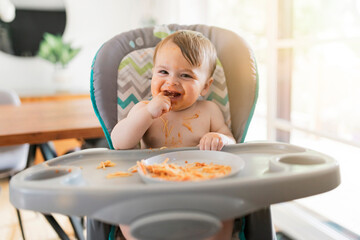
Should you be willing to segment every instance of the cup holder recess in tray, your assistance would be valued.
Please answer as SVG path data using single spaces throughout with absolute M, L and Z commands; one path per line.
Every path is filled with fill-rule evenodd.
M 79 168 L 70 166 L 50 166 L 52 167 L 48 167 L 40 169 L 39 169 L 28 174 L 25 178 L 26 181 L 42 181 L 56 179 L 60 178 L 71 179 L 77 178 L 80 174 L 81 173 Z
M 149 215 L 136 220 L 130 225 L 130 230 L 134 237 L 141 239 L 163 239 L 164 234 L 170 235 L 175 232 L 177 237 L 176 239 L 203 239 L 214 235 L 221 227 L 221 221 L 214 216 L 205 213 L 199 212 L 177 211 L 172 212 L 160 212 Z
M 279 158 L 278 162 L 286 164 L 301 165 L 315 165 L 322 164 L 326 163 L 325 159 L 322 158 L 318 156 L 309 155 L 301 154 L 293 154 L 295 155 L 290 155 L 284 156 Z
M 297 169 L 299 170 L 303 168 L 315 167 L 327 163 L 326 159 L 320 156 L 315 155 L 306 153 L 295 153 L 293 154 L 285 154 L 281 156 L 278 156 L 270 160 L 269 172 L 279 172 L 284 171 L 289 168 L 294 170 Z

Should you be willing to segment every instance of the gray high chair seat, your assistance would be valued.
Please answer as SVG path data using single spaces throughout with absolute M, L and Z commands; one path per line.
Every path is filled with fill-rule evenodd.
M 233 135 L 238 143 L 244 142 L 245 138 L 254 110 L 256 103 L 258 91 L 258 74 L 255 59 L 251 50 L 247 43 L 239 36 L 233 32 L 221 28 L 202 25 L 181 26 L 173 24 L 164 27 L 172 32 L 183 29 L 198 31 L 211 40 L 217 50 L 218 58 L 224 71 L 229 105 L 229 118 Z M 154 35 L 154 28 L 151 27 L 147 28 L 142 28 L 119 34 L 102 45 L 95 57 L 92 65 L 91 74 L 91 98 L 95 112 L 97 115 L 102 126 L 110 148 L 113 149 L 112 142 L 110 136 L 112 130 L 123 113 L 119 112 L 119 105 L 125 108 L 132 102 L 135 103 L 143 98 L 149 97 L 150 89 L 148 89 L 149 94 L 126 99 L 127 102 L 119 101 L 118 76 L 119 78 L 119 65 L 129 53 L 143 49 L 154 48 L 161 39 L 162 32 Z M 266 208 L 243 217 L 242 215 L 237 221 L 240 225 L 242 238 L 251 239 L 274 239 L 274 234 L 271 219 L 270 208 Z M 87 230 L 88 239 L 108 239 L 111 229 L 110 225 L 92 219 L 88 219 Z M 226 113 L 224 115 L 226 119 Z

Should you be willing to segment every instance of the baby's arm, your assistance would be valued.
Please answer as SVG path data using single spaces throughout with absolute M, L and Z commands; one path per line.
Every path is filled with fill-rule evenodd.
M 236 142 L 230 130 L 226 124 L 223 117 L 222 112 L 216 104 L 212 102 L 207 102 L 207 110 L 210 111 L 210 132 L 206 134 L 201 138 L 199 145 L 201 150 L 218 150 L 218 151 L 222 149 L 224 145 L 231 144 L 235 144 Z
M 155 118 L 159 117 L 163 114 L 169 111 L 171 106 L 171 102 L 169 98 L 165 96 L 159 94 L 153 98 L 150 102 L 146 103 L 145 102 L 141 102 L 135 105 L 130 111 L 127 117 L 121 120 L 116 124 L 111 133 L 111 138 L 115 149 L 130 149 L 135 147 L 139 142 L 145 133 L 152 124 Z

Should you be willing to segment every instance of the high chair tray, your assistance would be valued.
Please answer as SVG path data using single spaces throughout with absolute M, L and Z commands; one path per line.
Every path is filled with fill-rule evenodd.
M 136 163 L 136 161 L 167 152 L 190 150 L 195 150 L 196 148 L 129 150 L 119 150 L 97 149 L 84 150 L 59 157 L 27 169 L 12 178 L 10 184 L 10 200 L 16 208 L 33 210 L 45 213 L 58 213 L 69 215 L 85 216 L 113 224 L 131 224 L 133 230 L 150 222 L 163 221 L 175 218 L 180 221 L 191 219 L 195 221 L 206 222 L 212 226 L 218 224 L 218 220 L 230 219 L 235 217 L 239 217 L 262 208 L 271 204 L 282 202 L 326 192 L 338 186 L 340 182 L 339 166 L 335 160 L 328 156 L 315 151 L 288 144 L 273 142 L 253 142 L 226 146 L 223 151 L 240 156 L 244 161 L 244 167 L 236 176 L 213 181 L 147 184 L 142 181 L 137 173 L 129 177 L 107 178 L 107 174 L 119 171 L 125 171 Z M 97 169 L 101 161 L 107 160 L 116 163 L 116 166 L 104 169 Z

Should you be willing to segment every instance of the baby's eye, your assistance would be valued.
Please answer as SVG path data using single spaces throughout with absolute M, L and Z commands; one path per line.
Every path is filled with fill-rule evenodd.
M 159 73 L 162 74 L 167 74 L 169 73 L 165 70 L 160 70 Z
M 191 75 L 187 74 L 181 74 L 181 77 L 184 78 L 193 78 Z

